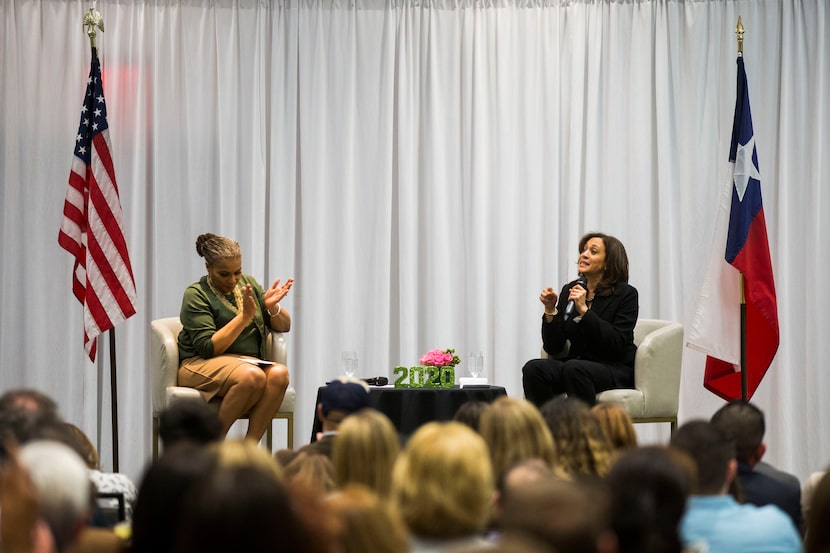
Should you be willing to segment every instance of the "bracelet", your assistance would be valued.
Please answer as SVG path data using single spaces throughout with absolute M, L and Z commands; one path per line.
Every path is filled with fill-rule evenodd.
M 281 307 L 279 303 L 278 302 L 277 307 L 278 307 L 277 312 L 272 314 L 266 307 L 266 310 L 270 317 L 274 317 L 278 316 L 281 312 Z
M 553 317 L 558 314 L 558 310 L 555 308 L 553 313 L 549 313 L 546 311 L 544 311 L 544 315 Z

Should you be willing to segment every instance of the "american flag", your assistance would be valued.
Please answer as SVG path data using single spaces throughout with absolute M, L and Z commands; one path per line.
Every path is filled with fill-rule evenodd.
M 96 338 L 136 313 L 136 288 L 123 229 L 123 218 L 110 148 L 106 108 L 103 91 L 100 64 L 96 49 L 92 48 L 91 66 L 78 130 L 58 240 L 59 245 L 75 257 L 72 288 L 74 295 L 84 305 L 84 348 L 93 362 L 96 355 Z

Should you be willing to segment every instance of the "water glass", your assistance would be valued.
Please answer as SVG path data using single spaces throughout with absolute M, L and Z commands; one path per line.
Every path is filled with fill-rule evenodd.
M 358 365 L 358 360 L 357 355 L 355 351 L 343 351 L 341 357 L 341 366 L 344 374 L 348 377 L 354 377 L 357 371 Z
M 473 378 L 477 378 L 481 376 L 484 367 L 483 358 L 483 352 L 469 352 L 467 356 L 467 369 L 469 373 Z

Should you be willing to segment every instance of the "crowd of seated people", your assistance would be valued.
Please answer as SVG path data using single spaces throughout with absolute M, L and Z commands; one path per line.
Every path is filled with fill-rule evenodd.
M 757 407 L 745 402 L 731 402 L 710 419 L 684 422 L 665 445 L 638 446 L 631 422 L 623 410 L 588 405 L 575 398 L 556 397 L 539 407 L 525 400 L 507 397 L 464 407 L 454 421 L 425 423 L 403 443 L 389 419 L 367 406 L 365 387 L 349 381 L 334 385 L 317 414 L 337 421 L 326 427 L 326 450 L 306 447 L 272 454 L 252 440 L 224 439 L 216 412 L 199 403 L 173 407 L 161 416 L 162 455 L 147 465 L 139 481 L 126 532 L 93 527 L 98 466 L 94 455 L 48 397 L 31 390 L 17 390 L 0 395 L 0 432 L 3 448 L 0 469 L 0 553 L 83 552 L 183 553 L 300 551 L 314 553 L 430 553 L 457 552 L 567 553 L 830 552 L 830 477 L 820 473 L 812 483 L 802 523 L 791 513 L 792 494 L 775 491 L 788 489 L 754 474 L 763 452 L 763 417 Z M 747 493 L 736 497 L 747 477 Z

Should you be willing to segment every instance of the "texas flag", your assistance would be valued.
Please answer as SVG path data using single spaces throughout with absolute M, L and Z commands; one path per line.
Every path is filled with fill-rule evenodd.
M 747 399 L 751 398 L 771 363 L 779 344 L 779 331 L 776 296 L 762 200 L 760 179 L 743 56 L 737 58 L 738 69 L 737 94 L 729 159 L 732 169 L 732 182 L 722 195 L 716 222 L 714 242 L 696 311 L 692 319 L 687 345 L 707 354 L 703 386 L 725 400 L 740 399 L 742 395 L 740 367 L 741 358 L 740 307 L 742 290 L 746 304 L 746 347 Z M 741 274 L 744 279 L 741 291 Z

